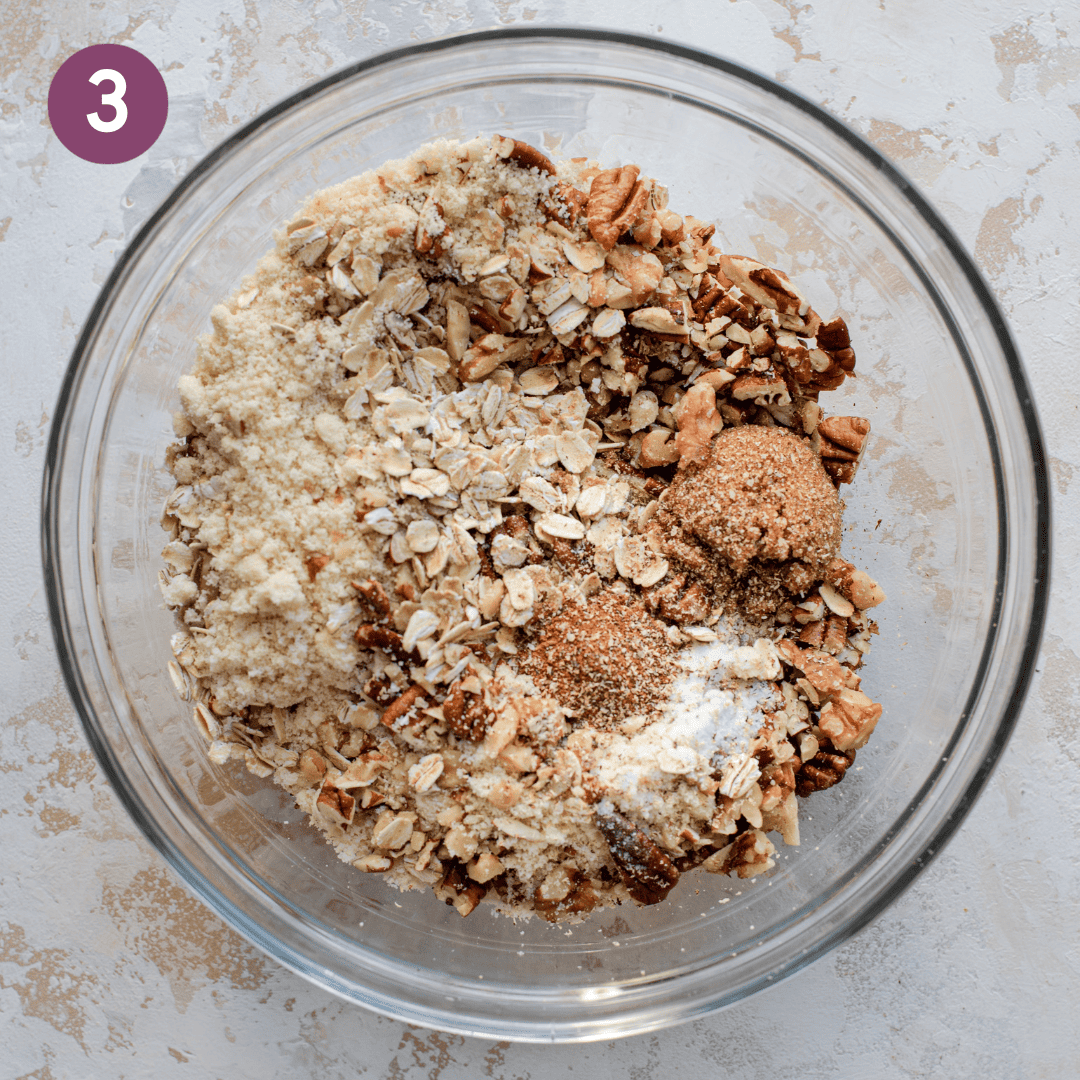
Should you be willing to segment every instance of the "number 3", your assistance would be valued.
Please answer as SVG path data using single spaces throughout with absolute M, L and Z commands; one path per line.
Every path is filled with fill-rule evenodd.
M 89 82 L 96 86 L 105 80 L 111 81 L 115 87 L 112 91 L 101 95 L 101 104 L 111 106 L 115 111 L 115 117 L 106 121 L 102 120 L 97 111 L 85 115 L 93 129 L 104 133 L 115 132 L 124 126 L 128 117 L 128 109 L 123 99 L 126 89 L 126 79 L 115 69 L 104 68 L 96 71 L 89 78 Z

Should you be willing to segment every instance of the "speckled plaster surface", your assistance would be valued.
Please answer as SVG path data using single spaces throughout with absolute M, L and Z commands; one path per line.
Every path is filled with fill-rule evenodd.
M 2 579 L 0 797 L 0 1078 L 18 1078 L 385 1077 L 399 1080 L 576 1076 L 657 1080 L 675 1075 L 750 1077 L 1070 1079 L 1080 1075 L 1078 847 L 1080 836 L 1080 626 L 1080 405 L 1070 330 L 1080 302 L 1080 219 L 1075 212 L 1080 161 L 1080 8 L 1061 0 L 1041 8 L 1012 0 L 668 0 L 594 0 L 586 7 L 564 0 L 277 0 L 119 0 L 115 3 L 0 0 L 0 456 L 5 509 L 0 522 L 6 572 Z M 318 991 L 249 947 L 181 889 L 124 814 L 85 743 L 62 684 L 51 642 L 39 566 L 37 520 L 40 475 L 54 399 L 77 332 L 117 255 L 157 203 L 205 152 L 276 99 L 335 68 L 390 46 L 483 26 L 585 22 L 658 35 L 724 53 L 784 82 L 837 114 L 892 156 L 934 202 L 975 256 L 1013 325 L 1041 411 L 1056 503 L 1054 594 L 1039 667 L 1015 738 L 962 831 L 906 894 L 857 938 L 779 986 L 713 1017 L 652 1036 L 564 1049 L 505 1044 L 438 1034 L 357 1011 Z M 50 132 L 45 107 L 50 78 L 65 58 L 84 45 L 126 42 L 148 55 L 164 74 L 172 103 L 160 141 L 143 158 L 118 166 L 92 166 L 71 156 Z

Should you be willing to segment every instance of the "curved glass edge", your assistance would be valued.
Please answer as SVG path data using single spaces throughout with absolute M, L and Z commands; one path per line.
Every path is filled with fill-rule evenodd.
M 988 780 L 1016 724 L 1030 681 L 1042 636 L 1049 597 L 1050 537 L 1050 491 L 1044 447 L 1034 402 L 1011 334 L 994 296 L 956 236 L 900 170 L 842 122 L 802 96 L 756 72 L 707 52 L 638 35 L 587 28 L 540 27 L 496 29 L 449 36 L 390 51 L 347 67 L 276 103 L 206 155 L 154 212 L 122 254 L 91 309 L 61 385 L 43 471 L 41 540 L 47 602 L 61 669 L 89 743 L 117 795 L 139 829 L 193 891 L 245 939 L 298 974 L 342 998 L 400 1020 L 430 1025 L 458 1033 L 523 1041 L 583 1041 L 652 1030 L 723 1008 L 805 967 L 866 926 L 895 900 L 956 832 Z M 60 477 L 56 470 L 67 441 L 71 399 L 113 292 L 163 219 L 184 194 L 232 150 L 283 113 L 340 82 L 406 58 L 484 42 L 546 39 L 623 45 L 663 53 L 712 68 L 751 84 L 807 113 L 869 161 L 901 194 L 942 242 L 991 320 L 991 327 L 1005 361 L 1025 428 L 1036 489 L 1035 576 L 1028 631 L 1019 660 L 1019 670 L 986 754 L 955 807 L 927 841 L 923 853 L 856 912 L 798 956 L 731 993 L 666 1009 L 648 1006 L 649 1020 L 632 1012 L 587 1023 L 497 1022 L 478 1016 L 471 1024 L 460 1015 L 407 1008 L 378 994 L 366 997 L 300 952 L 271 937 L 208 881 L 144 813 L 122 784 L 123 769 L 101 735 L 78 664 L 70 625 L 62 602 L 63 576 L 59 530 Z

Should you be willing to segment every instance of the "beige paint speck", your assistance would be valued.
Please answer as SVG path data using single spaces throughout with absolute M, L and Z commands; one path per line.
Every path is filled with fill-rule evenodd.
M 928 157 L 940 158 L 943 152 L 951 142 L 949 138 L 941 136 L 926 126 L 914 130 L 908 129 L 894 122 L 877 119 L 872 119 L 866 136 L 884 153 L 896 160 L 907 160 Z
M 0 963 L 13 965 L 21 970 L 14 976 L 0 976 L 0 989 L 12 989 L 19 998 L 23 1017 L 34 1017 L 44 1021 L 62 1035 L 70 1036 L 89 1054 L 89 1049 L 85 1040 L 87 1019 L 86 1006 L 90 1005 L 98 980 L 96 976 L 80 970 L 73 964 L 71 953 L 57 948 L 35 948 L 28 940 L 24 928 L 13 923 L 0 927 Z
M 982 269 L 991 275 L 1001 275 L 1013 260 L 1025 265 L 1026 259 L 1014 235 L 1027 223 L 1034 219 L 1043 202 L 1042 196 L 1033 197 L 1029 209 L 1025 209 L 1023 199 L 1018 196 L 1011 196 L 988 210 L 983 218 L 977 235 L 974 252 L 976 260 Z
M 399 1055 L 395 1055 L 388 1067 L 386 1080 L 405 1080 L 411 1074 L 414 1067 L 429 1080 L 439 1080 L 444 1070 L 455 1064 L 455 1051 L 465 1047 L 465 1039 L 460 1036 L 426 1030 L 411 1025 L 404 1030 L 398 1047 Z M 412 1060 L 403 1065 L 399 1060 L 400 1053 L 405 1051 Z
M 1002 74 L 1002 80 L 998 87 L 999 94 L 1006 100 L 1010 97 L 1014 84 L 1017 65 L 1034 62 L 1041 56 L 1038 41 L 1026 26 L 1014 25 L 998 35 L 991 36 L 991 41 L 994 47 L 995 62 Z
M 1080 663 L 1080 657 L 1060 637 L 1052 636 L 1045 641 L 1040 662 L 1041 675 L 1037 692 L 1044 711 L 1046 733 L 1075 765 L 1080 765 Z
M 788 25 L 773 29 L 773 36 L 783 42 L 791 48 L 793 53 L 793 61 L 797 63 L 803 60 L 821 61 L 821 52 L 808 53 L 804 51 L 802 36 L 796 29 L 801 15 L 812 11 L 810 4 L 799 4 L 792 0 L 778 0 L 779 5 L 787 11 L 789 21 Z
M 1060 457 L 1050 457 L 1051 470 L 1055 488 L 1058 495 L 1066 495 L 1073 476 L 1074 466 Z
M 1015 88 L 1018 67 L 1030 64 L 1037 67 L 1036 90 L 1043 97 L 1055 86 L 1066 84 L 1080 75 L 1080 49 L 1068 45 L 1043 46 L 1032 29 L 1032 18 L 1021 24 L 1015 24 L 1000 34 L 991 36 L 995 60 L 1002 77 L 997 89 L 1002 98 L 1009 101 Z
M 185 1013 L 198 989 L 207 984 L 228 984 L 237 990 L 254 990 L 262 986 L 273 969 L 270 963 L 182 888 L 162 869 L 153 867 L 138 871 L 124 888 L 106 879 L 102 887 L 102 902 L 122 935 L 126 950 L 149 960 L 169 982 L 178 1012 Z

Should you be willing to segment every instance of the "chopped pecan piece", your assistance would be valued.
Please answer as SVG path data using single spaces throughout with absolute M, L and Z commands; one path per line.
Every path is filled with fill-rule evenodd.
M 735 840 L 706 859 L 702 864 L 703 868 L 709 872 L 728 874 L 734 872 L 743 879 L 755 876 L 771 868 L 773 864 L 772 856 L 775 852 L 775 848 L 761 830 L 751 828 L 737 836 Z
M 301 754 L 299 761 L 299 770 L 304 780 L 309 784 L 320 782 L 327 772 L 327 764 L 321 755 L 310 747 Z
M 834 360 L 844 372 L 850 373 L 854 370 L 856 363 L 856 356 L 854 350 L 848 349 L 838 350 L 830 354 Z
M 642 904 L 649 905 L 661 902 L 679 880 L 679 872 L 670 858 L 639 828 L 617 811 L 597 811 L 596 823 L 607 843 L 613 859 L 632 898 Z
M 479 339 L 472 347 L 467 349 L 459 366 L 458 375 L 464 382 L 477 381 L 484 378 L 502 364 L 514 363 L 521 359 L 530 351 L 531 343 L 527 338 L 514 338 L 495 333 L 489 333 Z
M 716 392 L 710 384 L 700 383 L 694 385 L 685 395 L 679 405 L 677 418 L 678 432 L 674 440 L 680 456 L 680 470 L 692 462 L 706 460 L 712 438 L 723 427 L 723 421 L 716 407 Z
M 683 217 L 675 212 L 667 209 L 657 210 L 656 219 L 660 223 L 662 242 L 668 246 L 676 246 L 686 237 L 685 224 Z
M 801 762 L 797 758 L 787 760 L 781 763 L 773 763 L 764 768 L 761 784 L 763 791 L 762 810 L 770 809 L 784 797 L 786 793 L 795 793 L 796 773 L 801 766 Z
M 823 647 L 826 625 L 824 620 L 818 620 L 818 621 L 807 623 L 800 632 L 797 638 L 799 643 L 818 649 Z
M 821 325 L 816 336 L 818 347 L 829 352 L 835 352 L 851 348 L 851 342 L 847 326 L 842 317 L 836 316 L 835 318 Z
M 558 364 L 562 363 L 565 359 L 562 345 L 558 341 L 548 340 L 543 347 L 535 352 L 532 358 L 534 363 L 540 366 L 544 366 Z
M 762 306 L 778 311 L 781 315 L 796 316 L 804 319 L 811 312 L 808 301 L 783 272 L 766 266 L 751 258 L 734 255 L 723 255 L 720 264 L 723 273 L 748 296 Z
M 385 706 L 391 703 L 396 696 L 396 691 L 389 679 L 372 677 L 364 684 L 363 693 L 377 704 Z
M 442 218 L 443 212 L 442 208 L 434 199 L 430 193 L 420 214 L 414 237 L 414 247 L 417 253 L 431 256 L 437 258 L 443 254 L 452 240 L 452 234 Z M 428 233 L 425 222 L 432 222 L 436 220 L 442 224 L 435 234 Z
M 571 225 L 579 215 L 585 211 L 588 201 L 588 195 L 580 190 L 567 183 L 561 181 L 556 184 L 555 190 L 557 196 L 566 205 L 570 212 Z
M 450 865 L 439 884 L 434 887 L 436 896 L 455 908 L 463 918 L 472 913 L 486 894 L 490 886 L 470 879 L 466 865 L 455 859 Z
M 680 624 L 693 624 L 702 622 L 708 615 L 710 608 L 709 600 L 702 585 L 696 581 L 687 587 L 687 574 L 681 573 L 668 582 L 651 591 L 646 597 L 646 604 L 650 611 L 657 612 L 666 620 Z
M 697 298 L 693 301 L 692 308 L 695 318 L 704 323 L 708 317 L 713 318 L 718 317 L 709 314 L 712 307 L 724 294 L 723 290 L 711 275 L 705 274 L 702 278 Z
M 803 671 L 810 686 L 824 698 L 838 693 L 845 685 L 846 671 L 833 656 L 816 648 L 799 649 L 790 639 L 783 639 L 775 644 L 784 663 Z
M 536 912 L 547 921 L 554 922 L 563 916 L 591 911 L 599 902 L 589 878 L 573 867 L 560 867 L 550 873 L 535 891 L 534 904 Z
M 882 706 L 873 702 L 868 696 L 857 690 L 844 688 L 822 708 L 818 723 L 819 728 L 824 732 L 839 751 L 857 750 L 865 745 L 882 713 Z
M 367 649 L 378 649 L 391 655 L 400 660 L 408 659 L 409 655 L 403 647 L 401 634 L 384 625 L 376 624 L 362 624 L 356 629 L 355 638 L 360 646 Z
M 825 629 L 822 643 L 819 647 L 832 655 L 836 655 L 842 651 L 846 643 L 848 627 L 847 619 L 830 611 L 825 622 Z
M 463 679 L 459 679 L 451 686 L 447 696 L 443 703 L 443 713 L 446 724 L 455 735 L 479 743 L 485 737 L 490 719 L 490 712 L 485 706 L 482 696 L 466 692 L 463 686 Z
M 639 453 L 639 461 L 643 468 L 654 468 L 673 463 L 679 460 L 679 454 L 676 444 L 670 437 L 670 433 L 665 430 L 655 430 L 647 433 L 642 441 Z
M 819 748 L 816 754 L 803 764 L 796 777 L 796 794 L 801 797 L 806 797 L 816 791 L 827 789 L 840 782 L 856 757 L 856 750 L 838 751 L 826 737 L 819 740 Z
M 325 783 L 318 797 L 316 805 L 322 816 L 339 825 L 346 826 L 352 822 L 355 810 L 355 800 L 351 795 L 329 783 Z
M 863 571 L 855 569 L 854 565 L 836 557 L 830 564 L 826 572 L 826 579 L 839 593 L 850 601 L 857 609 L 864 610 L 878 605 L 886 600 L 886 595 L 876 581 Z
M 658 335 L 664 340 L 671 339 L 685 340 L 689 335 L 689 327 L 685 324 L 685 320 L 681 307 L 674 311 L 664 307 L 653 307 L 639 308 L 631 314 L 630 323 L 633 327 L 645 330 Z
M 837 358 L 838 354 L 830 354 L 818 349 L 811 349 L 808 354 L 810 370 L 809 377 L 804 379 L 796 375 L 808 395 L 836 389 L 844 382 L 847 372 Z
M 353 862 L 353 866 L 359 870 L 370 873 L 380 873 L 388 871 L 393 865 L 393 859 L 387 856 L 373 853 L 361 857 Z
M 530 168 L 534 167 L 550 175 L 554 175 L 556 171 L 554 164 L 536 148 L 524 142 L 499 135 L 495 135 L 492 140 L 493 145 L 501 158 L 511 160 L 525 168 Z
M 309 556 L 303 561 L 308 573 L 309 581 L 314 582 L 318 573 L 330 563 L 331 557 L 325 554 L 320 553 L 316 553 Z
M 425 691 L 418 685 L 412 685 L 386 708 L 381 718 L 381 723 L 387 727 L 394 727 L 396 722 L 422 706 Z M 420 716 L 414 716 L 405 722 L 407 726 L 419 722 Z
M 502 330 L 502 326 L 497 318 L 496 318 L 483 307 L 477 304 L 470 304 L 467 309 L 469 320 L 489 333 L 500 334 Z
M 870 421 L 864 418 L 843 416 L 822 418 L 817 425 L 817 435 L 820 440 L 819 452 L 825 469 L 837 482 L 850 483 L 862 458 L 870 428 Z
M 485 884 L 503 872 L 504 867 L 501 861 L 496 856 L 489 852 L 484 852 L 468 864 L 467 871 L 470 878 L 481 884 Z
M 357 590 L 360 595 L 374 610 L 381 619 L 389 616 L 391 611 L 391 602 L 383 586 L 377 581 L 372 578 L 365 582 L 351 581 L 352 587 Z
M 736 377 L 730 387 L 731 396 L 736 401 L 744 401 L 769 402 L 777 404 L 789 404 L 791 399 L 785 380 L 772 370 L 764 372 L 753 372 Z

